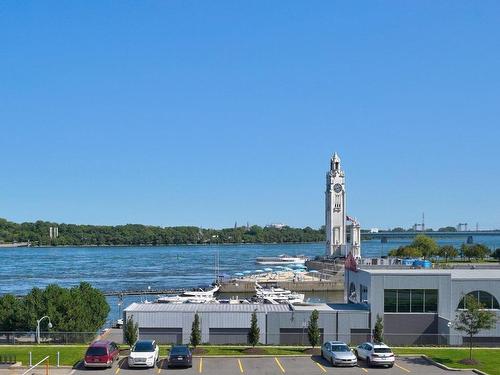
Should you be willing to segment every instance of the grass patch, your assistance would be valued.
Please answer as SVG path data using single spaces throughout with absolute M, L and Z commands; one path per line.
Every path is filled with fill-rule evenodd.
M 480 364 L 474 366 L 461 364 L 459 361 L 469 357 L 469 352 L 468 348 L 423 348 L 395 348 L 394 351 L 397 354 L 424 354 L 436 361 L 450 367 L 459 368 L 469 368 L 473 367 L 492 375 L 500 375 L 500 349 L 480 349 L 482 348 L 473 349 L 472 357 L 480 362 Z
M 82 359 L 88 346 L 86 345 L 66 345 L 62 346 L 46 345 L 41 345 L 23 346 L 25 345 L 6 346 L 2 345 L 0 348 L 0 355 L 15 355 L 18 362 L 22 362 L 23 366 L 29 366 L 29 352 L 32 352 L 32 364 L 35 364 L 46 356 L 50 356 L 49 360 L 50 364 L 55 366 L 57 363 L 57 352 L 60 352 L 60 365 L 72 366 Z

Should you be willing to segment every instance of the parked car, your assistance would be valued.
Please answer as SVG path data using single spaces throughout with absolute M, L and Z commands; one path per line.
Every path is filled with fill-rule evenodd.
M 390 348 L 384 343 L 377 343 L 367 342 L 360 345 L 356 348 L 356 354 L 358 359 L 366 360 L 368 366 L 384 366 L 393 367 L 395 360 L 394 354 Z
M 159 346 L 157 345 L 155 340 L 138 340 L 131 349 L 128 359 L 128 363 L 129 367 L 155 367 L 157 361 L 159 356 Z
M 192 367 L 192 354 L 188 346 L 184 345 L 176 345 L 171 348 L 168 359 L 168 367 Z
M 357 358 L 346 343 L 339 341 L 329 341 L 324 343 L 321 349 L 321 356 L 331 363 L 334 366 L 357 366 Z
M 119 360 L 119 349 L 116 343 L 106 340 L 99 340 L 90 344 L 86 352 L 84 359 L 84 367 L 112 367 L 114 362 Z

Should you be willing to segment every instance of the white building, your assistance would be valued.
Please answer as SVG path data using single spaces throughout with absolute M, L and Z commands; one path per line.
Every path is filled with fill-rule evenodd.
M 333 257 L 346 257 L 350 251 L 355 258 L 360 258 L 361 254 L 361 232 L 359 223 L 354 219 L 347 216 L 346 211 L 346 199 L 345 176 L 344 172 L 341 167 L 341 162 L 339 157 L 336 152 L 331 159 L 330 164 L 330 169 L 326 176 L 325 209 L 326 252 L 326 256 Z M 347 237 L 347 221 L 351 222 L 349 229 L 350 234 L 349 243 Z

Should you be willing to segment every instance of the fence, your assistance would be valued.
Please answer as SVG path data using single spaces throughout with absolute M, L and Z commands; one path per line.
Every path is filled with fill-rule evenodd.
M 461 335 L 427 334 L 412 333 L 402 334 L 393 334 L 385 333 L 384 342 L 391 346 L 444 346 L 465 347 L 469 345 L 469 338 Z M 270 345 L 285 345 L 310 346 L 306 327 L 299 329 L 292 329 L 282 330 L 278 333 L 270 333 L 260 332 L 260 343 Z M 96 339 L 98 333 L 92 332 L 41 332 L 41 344 L 87 344 Z M 219 332 L 212 330 L 202 336 L 202 342 L 209 344 L 225 344 L 248 345 L 248 329 L 241 328 L 230 332 Z M 320 342 L 335 340 L 342 341 L 352 346 L 371 340 L 371 336 L 368 330 L 354 330 L 350 333 L 325 332 L 321 330 Z M 173 334 L 160 331 L 162 330 L 139 335 L 141 339 L 154 339 L 161 344 L 174 344 L 189 343 L 182 340 L 189 340 L 190 332 L 183 334 L 182 330 Z M 36 344 L 36 336 L 34 332 L 0 332 L 0 344 Z M 500 337 L 482 336 L 477 336 L 473 338 L 474 346 L 500 347 Z
M 98 335 L 96 332 L 41 332 L 40 337 L 40 344 L 66 344 L 89 343 L 93 341 Z M 0 344 L 32 344 L 36 343 L 36 332 L 21 332 L 17 331 L 15 332 L 0 332 Z
M 460 335 L 428 334 L 412 333 L 414 334 L 384 334 L 384 342 L 390 346 L 436 346 L 467 347 L 469 344 L 469 339 Z M 310 346 L 308 335 L 307 328 L 302 329 L 297 329 L 293 332 L 283 330 L 279 333 L 265 333 L 261 332 L 259 342 L 266 345 Z M 237 332 L 218 332 L 212 331 L 207 334 L 202 334 L 202 344 L 221 345 L 248 345 L 248 329 L 238 329 Z M 353 347 L 368 341 L 373 341 L 370 333 L 365 330 L 355 330 L 349 334 L 344 334 L 332 332 L 320 332 L 319 347 L 323 342 L 330 341 L 342 341 Z M 189 335 L 180 333 L 174 334 L 168 334 L 160 332 L 154 332 L 146 335 L 140 334 L 140 338 L 145 339 L 154 339 L 161 344 L 189 344 Z M 500 347 L 500 337 L 492 337 L 478 336 L 473 339 L 474 346 Z

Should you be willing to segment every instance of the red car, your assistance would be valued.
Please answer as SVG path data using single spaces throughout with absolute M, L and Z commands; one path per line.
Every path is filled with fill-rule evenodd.
M 119 360 L 119 349 L 116 343 L 106 340 L 99 340 L 92 343 L 88 348 L 85 355 L 84 362 L 84 367 L 112 367 L 114 362 Z

